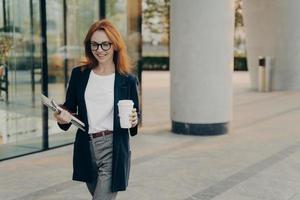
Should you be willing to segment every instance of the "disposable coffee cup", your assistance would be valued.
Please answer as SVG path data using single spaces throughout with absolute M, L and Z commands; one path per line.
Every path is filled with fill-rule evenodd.
M 121 128 L 131 128 L 132 125 L 130 121 L 129 120 L 129 115 L 132 114 L 133 106 L 134 104 L 132 100 L 120 100 L 117 105 L 118 105 L 119 113 L 120 122 Z

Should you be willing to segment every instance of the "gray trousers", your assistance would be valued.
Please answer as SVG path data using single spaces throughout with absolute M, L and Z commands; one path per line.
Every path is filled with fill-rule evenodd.
M 113 141 L 113 134 L 110 134 L 110 135 L 99 137 L 92 139 L 91 138 L 90 144 L 92 159 L 94 163 L 94 167 L 97 168 L 97 174 L 94 175 L 97 176 L 97 177 L 93 183 L 87 183 L 87 187 L 93 198 L 93 200 L 115 200 L 116 198 L 117 192 L 113 193 L 111 192 L 112 168 Z

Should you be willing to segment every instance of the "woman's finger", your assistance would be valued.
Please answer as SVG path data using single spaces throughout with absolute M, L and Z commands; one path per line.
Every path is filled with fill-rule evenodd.
M 56 117 L 57 122 L 63 124 L 70 123 L 71 119 L 71 114 L 68 112 L 64 110 L 62 110 L 62 112 L 60 114 L 56 113 L 54 115 L 55 119 Z

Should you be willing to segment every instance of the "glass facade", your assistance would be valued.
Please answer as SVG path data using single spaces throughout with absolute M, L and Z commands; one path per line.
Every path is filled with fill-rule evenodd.
M 1 82 L 2 86 L 8 84 L 8 92 L 1 91 L 0 112 L 0 159 L 41 150 L 42 121 L 41 106 L 38 101 L 41 90 L 40 75 L 41 64 L 40 55 L 40 50 L 39 46 L 40 42 L 39 31 L 40 33 L 39 22 L 39 8 L 38 1 L 32 1 L 26 0 L 22 1 L 10 0 L 0 1 L 2 9 L 0 15 L 3 21 L 1 29 L 1 44 L 7 47 L 7 57 L 1 60 L 1 65 L 8 70 L 6 74 L 8 82 Z
M 143 57 L 169 57 L 169 28 L 170 0 L 142 0 L 142 22 L 143 44 Z
M 142 29 L 143 39 L 142 46 L 143 52 L 142 50 L 143 64 L 143 70 L 169 70 L 169 28 L 170 0 L 142 0 Z
M 129 52 L 135 63 L 139 63 L 141 50 L 139 46 L 141 39 L 139 24 L 140 6 L 139 0 L 128 1 L 124 0 L 114 0 L 110 1 L 98 0 L 56 0 L 46 1 L 47 55 L 47 63 L 48 81 L 42 80 L 42 66 L 41 11 L 40 6 L 41 0 L 0 0 L 0 47 L 1 51 L 0 64 L 0 78 L 1 82 L 0 97 L 0 160 L 48 149 L 42 144 L 45 142 L 43 124 L 43 120 L 48 120 L 47 141 L 49 149 L 50 148 L 72 143 L 74 139 L 75 128 L 63 133 L 58 127 L 51 112 L 45 117 L 39 97 L 42 92 L 42 84 L 46 84 L 48 89 L 48 96 L 53 98 L 60 103 L 64 101 L 67 84 L 72 68 L 79 65 L 84 57 L 83 41 L 90 24 L 99 19 L 101 6 L 105 1 L 105 15 L 119 28 L 127 43 Z M 4 86 L 8 86 L 7 92 Z

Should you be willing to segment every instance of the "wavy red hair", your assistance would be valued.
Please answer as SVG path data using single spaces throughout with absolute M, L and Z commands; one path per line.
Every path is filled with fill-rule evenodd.
M 133 67 L 127 52 L 127 49 L 124 41 L 120 33 L 113 24 L 109 21 L 105 19 L 96 22 L 91 25 L 87 33 L 84 41 L 85 51 L 85 56 L 86 58 L 85 65 L 86 63 L 88 68 L 94 68 L 98 65 L 98 61 L 97 60 L 94 56 L 91 50 L 90 44 L 93 33 L 99 30 L 100 30 L 104 31 L 112 43 L 114 48 L 114 53 L 113 60 L 117 71 L 122 74 L 128 74 L 132 73 L 133 69 Z

